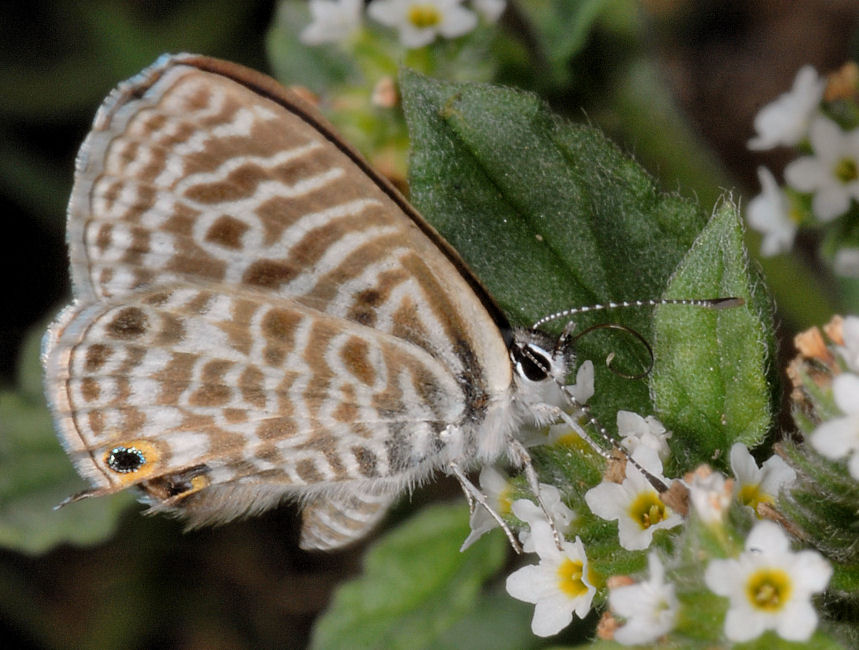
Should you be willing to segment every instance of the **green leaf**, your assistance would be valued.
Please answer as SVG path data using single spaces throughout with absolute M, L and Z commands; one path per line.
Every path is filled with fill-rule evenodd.
M 313 648 L 422 648 L 434 646 L 435 641 L 474 607 L 483 582 L 501 568 L 506 556 L 507 543 L 503 536 L 486 535 L 463 554 L 458 550 L 468 533 L 468 511 L 461 505 L 428 507 L 379 541 L 365 555 L 363 575 L 338 589 L 328 610 L 317 622 L 312 642 Z
M 534 611 L 532 604 L 516 600 L 507 594 L 501 586 L 481 595 L 474 608 L 434 642 L 433 647 L 437 650 L 458 650 L 463 647 L 472 650 L 525 650 L 542 646 L 541 640 L 532 633 L 530 626 Z
M 614 300 L 655 298 L 662 294 L 668 279 L 708 219 L 692 201 L 659 192 L 651 176 L 594 128 L 559 121 L 537 97 L 514 90 L 478 84 L 459 84 L 432 80 L 407 70 L 400 73 L 404 107 L 413 143 L 410 172 L 413 203 L 455 248 L 496 299 L 514 325 L 527 326 L 555 311 Z M 616 412 L 620 407 L 646 414 L 653 412 L 645 381 L 627 381 L 606 369 L 604 361 L 611 352 L 617 354 L 616 368 L 629 373 L 642 372 L 650 362 L 646 350 L 629 337 L 602 331 L 583 336 L 576 345 L 579 359 L 593 359 L 597 370 L 597 394 L 591 404 L 604 426 L 613 426 Z M 577 332 L 595 323 L 621 321 L 646 337 L 650 335 L 650 310 L 623 310 L 607 315 L 603 313 L 576 316 Z M 562 319 L 546 327 L 557 334 L 565 323 Z
M 531 0 L 516 5 L 529 20 L 537 36 L 536 41 L 542 49 L 542 54 L 549 66 L 550 72 L 550 80 L 552 84 L 562 86 L 567 84 L 574 68 L 571 64 L 571 60 L 584 46 L 593 24 L 600 14 L 610 3 L 605 0 Z
M 816 631 L 808 641 L 798 642 L 790 641 L 780 638 L 774 631 L 768 631 L 753 641 L 731 645 L 736 650 L 844 650 L 845 647 L 823 632 Z
M 689 298 L 742 297 L 746 302 L 745 306 L 722 309 L 694 309 L 682 306 L 664 306 L 657 309 L 655 320 L 655 363 L 650 383 L 658 414 L 666 426 L 675 433 L 670 443 L 682 470 L 703 462 L 712 462 L 722 453 L 724 465 L 730 445 L 738 441 L 752 447 L 762 441 L 770 426 L 774 409 L 772 387 L 767 378 L 774 337 L 771 322 L 771 306 L 761 282 L 750 274 L 748 254 L 743 243 L 743 228 L 735 205 L 726 200 L 719 207 L 673 275 L 664 294 L 665 298 Z
M 118 522 L 119 516 L 132 501 L 127 494 L 78 502 L 57 511 L 53 508 L 67 497 L 85 489 L 86 485 L 78 476 L 55 435 L 52 418 L 41 392 L 39 362 L 39 340 L 44 328 L 38 326 L 23 345 L 24 354 L 20 363 L 21 388 L 17 391 L 7 390 L 0 391 L 0 528 L 0 545 L 31 554 L 41 553 L 61 543 L 92 544 L 102 541 L 111 535 Z

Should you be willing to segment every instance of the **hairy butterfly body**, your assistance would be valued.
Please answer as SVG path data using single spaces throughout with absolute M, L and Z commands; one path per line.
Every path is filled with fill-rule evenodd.
M 95 496 L 137 486 L 153 509 L 179 514 L 195 526 L 259 512 L 289 498 L 302 502 L 302 547 L 335 548 L 358 538 L 377 522 L 397 495 L 441 469 L 463 478 L 462 470 L 503 457 L 522 465 L 522 449 L 514 437 L 520 424 L 548 421 L 562 398 L 560 387 L 569 363 L 561 353 L 549 353 L 537 333 L 513 331 L 502 313 L 449 245 L 307 105 L 267 77 L 232 64 L 196 56 L 168 56 L 118 88 L 103 104 L 79 155 L 68 217 L 68 238 L 74 298 L 45 337 L 46 388 L 63 445 Z

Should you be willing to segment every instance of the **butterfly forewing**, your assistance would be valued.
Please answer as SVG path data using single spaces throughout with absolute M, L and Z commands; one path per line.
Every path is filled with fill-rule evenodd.
M 400 335 L 457 363 L 454 342 L 465 335 L 467 344 L 481 353 L 485 337 L 475 335 L 488 313 L 460 273 L 392 197 L 390 188 L 379 186 L 343 147 L 333 142 L 308 119 L 309 108 L 283 92 L 280 104 L 225 76 L 180 63 L 180 58 L 169 60 L 121 88 L 100 111 L 93 131 L 84 146 L 70 208 L 69 240 L 75 290 L 82 298 L 121 296 L 142 286 L 184 279 L 254 286 L 383 331 L 405 330 Z M 485 375 L 500 375 L 506 360 L 503 353 Z
M 117 89 L 101 108 L 80 154 L 69 211 L 68 237 L 76 302 L 61 317 L 46 341 L 47 387 L 63 440 L 82 474 L 104 492 L 143 482 L 151 494 L 178 507 L 232 483 L 281 484 L 317 489 L 339 483 L 344 510 L 354 506 L 350 493 L 381 477 L 398 490 L 440 464 L 444 428 L 479 421 L 488 404 L 507 395 L 513 375 L 493 305 L 445 243 L 308 108 L 269 79 L 236 66 L 194 57 L 168 57 Z

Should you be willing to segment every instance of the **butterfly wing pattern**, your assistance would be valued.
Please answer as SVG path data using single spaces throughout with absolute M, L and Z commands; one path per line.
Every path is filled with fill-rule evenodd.
M 268 77 L 229 63 L 190 55 L 167 56 L 117 89 L 106 99 L 80 152 L 67 220 L 74 300 L 48 332 L 43 356 L 47 390 L 61 441 L 94 494 L 106 494 L 137 485 L 152 508 L 182 515 L 194 526 L 259 512 L 289 497 L 303 503 L 302 547 L 335 548 L 360 537 L 380 518 L 397 494 L 453 461 L 477 462 L 502 454 L 511 429 L 514 383 L 507 322 L 455 253 L 385 180 L 337 137 L 314 110 Z

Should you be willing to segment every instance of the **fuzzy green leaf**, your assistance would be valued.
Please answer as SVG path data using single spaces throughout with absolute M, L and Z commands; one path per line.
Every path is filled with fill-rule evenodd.
M 711 462 L 722 455 L 724 460 L 731 445 L 738 441 L 752 447 L 762 441 L 771 423 L 773 410 L 771 386 L 767 379 L 772 342 L 771 309 L 762 284 L 749 273 L 748 255 L 743 243 L 743 229 L 735 206 L 726 200 L 719 207 L 673 275 L 664 294 L 665 298 L 689 298 L 739 297 L 745 299 L 745 306 L 722 309 L 697 309 L 680 306 L 664 306 L 657 309 L 655 321 L 654 369 L 651 375 L 651 389 L 659 417 L 674 434 L 671 444 L 681 470 L 702 462 Z
M 404 106 L 413 144 L 410 172 L 413 202 L 467 262 L 515 325 L 526 326 L 555 311 L 614 300 L 653 298 L 661 295 L 670 276 L 708 219 L 692 201 L 659 192 L 651 176 L 594 128 L 562 122 L 552 115 L 540 100 L 529 94 L 487 85 L 438 82 L 406 70 L 400 75 Z M 613 427 L 616 410 L 623 408 L 646 414 L 652 410 L 646 382 L 625 380 L 605 368 L 605 358 L 615 352 L 615 368 L 630 374 L 644 370 L 649 362 L 647 351 L 631 337 L 599 330 L 581 338 L 577 344 L 578 359 L 593 359 L 597 370 L 597 394 L 591 404 L 605 426 Z M 594 323 L 622 322 L 649 338 L 651 312 L 645 309 L 576 316 L 577 332 Z M 564 324 L 563 320 L 546 325 L 557 334 Z
M 329 609 L 318 621 L 312 642 L 313 648 L 406 648 L 410 649 L 430 647 L 475 606 L 483 582 L 501 568 L 506 556 L 507 543 L 503 536 L 486 535 L 466 552 L 460 553 L 459 548 L 468 533 L 468 511 L 461 505 L 428 507 L 382 539 L 366 553 L 363 576 L 340 586 Z

